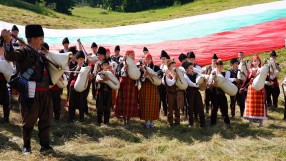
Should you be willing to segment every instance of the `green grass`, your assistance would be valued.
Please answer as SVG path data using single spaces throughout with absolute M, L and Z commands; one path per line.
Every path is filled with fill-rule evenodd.
M 98 127 L 96 124 L 96 111 L 94 102 L 89 98 L 90 115 L 86 117 L 84 123 L 76 122 L 73 124 L 67 123 L 68 115 L 66 107 L 62 111 L 62 119 L 60 123 L 53 123 L 51 130 L 51 144 L 55 150 L 55 154 L 45 155 L 39 154 L 39 140 L 37 136 L 37 129 L 35 126 L 32 138 L 32 156 L 23 156 L 21 153 L 22 142 L 21 135 L 21 119 L 17 105 L 13 108 L 11 116 L 11 124 L 1 124 L 0 137 L 0 160 L 102 160 L 122 160 L 126 161 L 141 160 L 183 160 L 253 160 L 286 160 L 286 121 L 282 120 L 284 111 L 283 104 L 284 102 L 283 95 L 281 92 L 279 100 L 279 109 L 268 109 L 268 118 L 265 122 L 264 128 L 248 127 L 248 120 L 238 117 L 239 113 L 237 106 L 236 117 L 231 120 L 232 130 L 225 129 L 223 121 L 219 112 L 218 123 L 215 127 L 208 126 L 204 129 L 199 128 L 197 121 L 195 127 L 188 128 L 188 123 L 184 116 L 181 116 L 182 125 L 168 130 L 166 117 L 161 116 L 161 119 L 155 122 L 156 129 L 148 129 L 144 128 L 144 122 L 137 119 L 133 119 L 130 126 L 126 127 L 122 125 L 122 120 L 112 117 L 110 126 L 104 127 Z M 285 67 L 286 63 L 286 58 L 281 56 L 286 54 L 285 49 L 276 50 L 279 56 L 278 60 L 284 68 L 279 76 L 280 80 L 285 76 L 286 71 Z M 269 53 L 260 53 L 262 59 L 269 57 Z M 64 101 L 66 93 L 61 97 Z M 205 119 L 209 123 L 209 116 Z M 3 114 L 1 109 L 0 115 Z
M 97 8 L 85 7 L 76 7 L 73 11 L 73 16 L 69 16 L 57 13 L 53 11 L 46 8 L 40 7 L 25 3 L 19 0 L 2 0 L 0 3 L 0 8 L 1 12 L 0 16 L 0 20 L 13 23 L 24 25 L 31 23 L 41 24 L 46 27 L 51 28 L 101 28 L 106 27 L 121 26 L 165 20 L 208 13 L 249 5 L 270 2 L 275 0 L 239 0 L 241 1 L 233 0 L 197 0 L 191 3 L 185 5 L 179 6 L 170 7 L 154 10 L 150 10 L 134 13 L 122 13 L 114 12 Z

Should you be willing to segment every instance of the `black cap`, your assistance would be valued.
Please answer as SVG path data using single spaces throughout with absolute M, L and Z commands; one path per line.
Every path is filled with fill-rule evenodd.
M 192 51 L 188 53 L 187 52 L 187 57 L 190 58 L 195 58 L 195 55 L 193 51 Z
M 18 27 L 15 25 L 13 25 L 12 30 L 13 31 L 19 31 Z
M 101 61 L 101 65 L 106 64 L 106 63 L 109 64 L 109 60 L 106 58 L 105 58 Z
M 187 56 L 183 53 L 181 53 L 178 58 L 181 63 L 185 58 L 186 60 Z
M 69 44 L 69 39 L 66 37 L 65 37 L 62 42 L 62 44 Z
M 146 46 L 145 48 L 144 46 L 143 51 L 143 52 L 148 51 L 149 51 Z
M 215 54 L 213 54 L 212 59 L 218 59 L 217 55 Z
M 239 63 L 238 59 L 237 58 L 233 58 L 230 60 L 230 64 Z
M 271 51 L 270 56 L 271 57 L 277 57 L 277 55 L 275 51 L 273 51 L 275 50 Z
M 44 50 L 46 50 L 44 49 L 49 50 L 49 46 L 45 41 L 42 45 L 42 49 Z M 43 49 L 43 47 L 44 47 L 44 48 Z
M 78 51 L 76 54 L 76 59 L 83 58 L 85 59 L 85 55 L 83 51 Z
M 167 53 L 166 51 L 162 50 L 161 53 L 160 59 L 163 57 L 167 57 L 165 58 L 170 59 L 170 57 Z
M 43 37 L 44 35 L 44 33 L 41 25 L 27 25 L 25 28 L 25 34 L 26 38 L 39 37 Z
M 91 46 L 91 48 L 97 48 L 98 47 L 96 43 L 94 41 Z
M 98 49 L 98 50 L 97 54 L 106 55 L 106 49 L 105 48 L 100 46 Z
M 117 45 L 114 50 L 116 51 L 120 51 L 120 47 L 121 46 Z
M 68 51 L 71 52 L 72 52 L 73 56 L 74 55 L 78 52 L 76 48 L 76 46 L 71 46 L 73 47 L 69 47 Z
M 188 62 L 185 62 L 181 65 L 185 68 L 183 69 L 187 69 L 190 65 L 193 65 L 193 63 L 186 61 Z

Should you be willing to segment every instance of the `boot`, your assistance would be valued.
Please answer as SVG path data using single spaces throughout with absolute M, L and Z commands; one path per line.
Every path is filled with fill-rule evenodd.
M 30 139 L 31 141 L 32 132 L 33 128 L 27 128 L 23 127 L 22 129 L 23 141 L 24 142 L 23 151 L 22 151 L 24 155 L 30 155 L 31 153 L 31 146 Z
M 10 108 L 7 106 L 3 106 L 3 110 L 4 116 L 2 122 L 5 123 L 9 123 L 9 122 Z

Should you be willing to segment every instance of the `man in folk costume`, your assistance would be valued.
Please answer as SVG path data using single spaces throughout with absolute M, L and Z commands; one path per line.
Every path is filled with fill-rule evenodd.
M 92 78 L 90 84 L 89 84 L 88 89 L 90 89 L 90 85 L 91 85 L 92 89 L 90 90 L 92 90 L 92 94 L 93 100 L 96 100 L 96 85 L 95 78 Z M 91 46 L 92 52 L 91 54 L 93 55 L 97 55 L 98 49 L 98 47 L 96 43 L 94 41 Z M 91 63 L 90 61 L 89 65 L 91 68 L 91 73 L 93 73 L 96 63 Z M 87 90 L 87 95 L 89 92 L 89 90 Z
M 162 84 L 158 86 L 158 87 L 160 102 L 159 108 L 160 112 L 161 110 L 162 105 L 163 107 L 164 116 L 167 116 L 167 103 L 166 90 L 166 86 Z M 170 57 L 167 53 L 166 51 L 162 50 L 161 53 L 160 58 L 162 62 L 162 64 L 160 66 L 160 70 L 164 73 L 168 70 L 167 63 L 167 62 L 170 58 Z
M 207 67 L 202 68 L 202 73 L 204 73 L 208 75 L 210 75 L 213 69 L 214 70 L 216 67 L 216 65 L 218 58 L 216 54 L 213 54 L 212 59 L 211 65 L 205 66 Z M 210 88 L 206 88 L 205 93 L 204 102 L 206 113 L 206 114 L 210 114 L 209 113 L 211 98 L 211 90 Z
M 202 67 L 196 63 L 195 59 L 196 57 L 194 52 L 192 51 L 188 53 L 187 54 L 188 61 L 192 63 L 194 65 L 192 66 L 199 70 L 202 70 Z
M 188 61 L 192 63 L 194 68 L 198 69 L 198 70 L 202 71 L 202 67 L 197 64 L 196 65 L 195 58 L 195 53 L 192 51 L 191 51 L 188 53 L 187 54 Z M 194 108 L 194 113 L 196 121 L 198 117 L 198 113 L 196 108 Z
M 265 98 L 265 93 L 264 88 L 258 91 L 256 91 L 253 87 L 253 80 L 259 72 L 260 70 L 261 65 L 261 61 L 259 56 L 254 56 L 252 57 L 251 68 L 249 72 L 250 73 L 248 77 L 243 84 L 240 90 L 241 91 L 248 87 L 247 95 L 246 100 L 245 106 L 244 117 L 249 119 L 249 123 L 251 127 L 253 124 L 253 119 L 258 119 L 260 122 L 259 127 L 262 127 L 263 125 L 263 119 L 266 119 L 266 115 Z
M 117 69 L 119 64 L 111 59 L 111 54 L 110 49 L 106 48 L 106 58 L 109 62 L 110 66 L 110 70 L 112 73 L 117 75 L 119 79 L 119 77 L 120 77 L 118 73 L 116 73 Z M 118 90 L 112 90 L 112 110 L 114 110 L 114 108 L 116 105 L 117 94 Z M 120 69 L 119 70 L 120 72 Z
M 77 65 L 76 54 L 79 51 L 76 48 L 76 46 L 71 46 L 73 47 L 69 47 L 67 51 L 67 52 L 71 52 L 73 54 L 69 56 L 71 57 L 70 58 L 68 64 L 68 68 L 65 70 L 70 71 L 74 70 Z M 68 81 L 67 89 L 67 93 L 66 106 L 69 107 L 69 102 L 70 82 L 72 81 Z M 69 76 L 70 74 L 71 73 L 67 73 L 68 79 L 69 80 L 70 80 Z M 66 52 L 61 52 L 64 53 Z
M 153 84 L 151 82 L 147 77 L 156 77 L 154 76 L 162 77 L 163 73 L 162 72 L 158 66 L 154 65 L 151 54 L 147 54 L 146 56 L 145 54 L 144 64 L 145 64 L 141 69 L 141 79 L 140 77 L 141 83 L 141 87 L 139 91 L 139 105 L 140 119 L 145 121 L 146 128 L 154 128 L 154 122 L 152 121 L 159 119 L 159 96 L 157 87 Z M 150 68 L 155 72 L 156 72 L 156 75 L 147 72 L 147 71 L 144 67 L 146 66 Z
M 271 72 L 270 71 L 265 82 L 266 99 L 267 105 L 269 107 L 277 108 L 278 106 L 278 99 L 280 92 L 279 84 L 278 80 L 277 75 Z M 270 68 L 272 68 L 274 73 L 275 68 L 279 73 L 281 70 L 280 66 L 276 61 L 277 53 L 273 50 L 270 55 L 270 62 L 273 62 Z M 272 66 L 273 64 L 274 66 L 274 67 Z M 271 98 L 272 95 L 272 100 Z
M 226 123 L 226 128 L 230 128 L 230 120 L 228 114 L 228 106 L 227 99 L 225 95 L 225 93 L 221 88 L 217 87 L 217 83 L 215 79 L 213 78 L 217 75 L 220 74 L 224 76 L 225 76 L 225 73 L 223 71 L 223 65 L 224 65 L 222 60 L 218 60 L 216 64 L 216 68 L 212 71 L 210 78 L 208 82 L 208 86 L 210 87 L 211 91 L 211 100 L 212 104 L 211 115 L 211 121 L 210 121 L 212 126 L 215 125 L 216 125 L 217 117 L 217 112 L 219 107 L 224 121 L 225 125 Z
M 173 125 L 180 125 L 180 109 L 178 105 L 177 92 L 178 89 L 175 83 L 178 78 L 178 76 L 175 72 L 174 70 L 176 66 L 176 63 L 173 61 L 169 59 L 167 61 L 167 65 L 168 69 L 165 73 L 165 76 L 162 78 L 165 79 L 165 84 L 167 95 L 168 113 L 168 118 L 169 126 L 172 127 Z M 175 120 L 172 118 L 174 117 L 173 115 L 175 114 Z M 175 124 L 173 123 L 175 122 Z
M 75 84 L 78 78 L 78 74 L 76 73 L 71 73 L 70 75 L 69 82 L 70 86 L 69 93 L 69 122 L 74 122 L 75 118 L 75 111 L 77 107 L 79 109 L 80 121 L 81 122 L 85 121 L 84 120 L 84 113 L 86 109 L 87 100 L 86 99 L 86 88 L 84 91 L 80 92 L 76 91 L 74 87 Z M 85 56 L 84 52 L 80 50 L 76 54 L 76 56 L 77 66 L 73 68 L 75 69 L 71 69 L 71 71 L 81 71 L 79 70 L 83 67 L 86 67 L 85 60 Z M 82 83 L 84 83 L 83 81 Z
M 53 109 L 55 120 L 55 121 L 59 122 L 61 109 L 61 99 L 62 89 L 57 86 L 57 84 L 53 85 L 53 87 L 49 89 L 53 104 Z M 46 43 L 45 42 L 42 46 L 42 53 L 45 53 L 47 56 L 49 49 L 49 45 Z M 63 80 L 63 78 L 60 79 Z
M 34 51 L 27 47 L 24 47 L 17 50 L 14 50 L 11 43 L 11 39 L 10 32 L 6 30 L 2 30 L 2 36 L 6 42 L 5 47 L 5 56 L 6 60 L 11 61 L 15 61 L 16 63 L 17 72 L 19 73 L 19 81 L 21 84 L 21 88 L 20 95 L 19 99 L 22 118 L 22 131 L 24 144 L 23 149 L 24 154 L 31 154 L 31 139 L 33 128 L 38 119 L 38 127 L 40 143 L 41 147 L 40 152 L 48 152 L 52 150 L 49 144 L 49 136 L 50 126 L 52 115 L 52 103 L 49 91 L 49 86 L 51 81 L 48 70 L 48 63 L 42 57 L 38 57 L 33 54 Z M 25 28 L 26 37 L 30 47 L 38 51 L 41 49 L 41 44 L 43 44 L 44 34 L 42 27 L 39 25 L 27 25 Z M 20 86 L 19 83 L 16 85 Z M 26 94 L 29 92 L 29 95 Z
M 6 78 L 4 77 L 3 73 L 0 73 L 0 104 L 1 105 L 3 106 L 3 119 L 0 121 L 3 123 L 9 123 L 10 108 L 9 105 L 9 92 L 8 90 Z M 0 40 L 0 60 L 5 60 L 4 55 L 4 40 Z
M 179 90 L 181 91 L 178 91 L 178 100 L 180 100 L 179 98 L 181 98 L 181 95 L 184 94 L 184 102 L 181 103 L 183 104 L 179 106 L 182 108 L 183 115 L 185 114 L 186 119 L 188 116 L 187 100 L 185 91 Z M 186 73 L 185 68 L 183 66 L 184 63 L 189 61 L 187 55 L 183 53 L 181 53 L 178 58 L 181 63 L 181 65 L 178 69 L 184 74 Z
M 110 86 L 107 84 L 103 82 L 109 80 L 109 77 L 105 75 L 103 78 L 99 75 L 101 74 L 97 74 L 96 79 L 97 84 L 98 82 L 98 90 L 96 103 L 98 123 L 98 124 L 100 127 L 103 122 L 105 125 L 109 124 L 110 115 L 110 111 L 112 104 L 112 90 Z M 101 63 L 101 70 L 104 71 L 109 71 L 110 69 L 109 61 L 107 59 L 103 59 Z
M 114 55 L 111 56 L 111 60 L 115 61 L 118 65 L 120 64 L 121 60 L 123 57 L 124 56 L 120 55 L 120 47 L 121 46 L 117 45 L 114 50 Z M 119 71 L 119 69 L 117 69 L 116 73 L 120 72 Z
M 63 53 L 69 52 L 69 43 L 70 43 L 68 38 L 67 37 L 63 39 L 62 44 L 64 48 L 65 49 L 62 49 L 58 52 Z
M 12 30 L 12 35 L 16 36 L 17 37 L 18 37 L 19 31 L 18 27 L 15 25 L 14 24 L 12 28 L 11 32 Z M 12 45 L 15 47 L 19 47 L 19 45 L 18 41 L 14 38 L 12 38 Z
M 189 127 L 192 127 L 194 123 L 194 110 L 195 108 L 198 113 L 200 122 L 200 127 L 205 127 L 205 119 L 204 110 L 203 106 L 202 97 L 199 90 L 199 85 L 196 84 L 196 78 L 198 74 L 193 71 L 193 64 L 190 62 L 184 62 L 183 65 L 186 71 L 186 72 L 184 75 L 184 77 L 188 84 L 188 88 L 186 90 L 186 97 L 188 104 L 188 109 L 189 123 Z
M 238 70 L 238 59 L 234 58 L 230 60 L 231 68 L 230 70 L 226 71 L 225 76 L 226 79 L 230 82 L 234 84 L 240 89 L 241 86 L 243 82 L 237 78 Z M 235 115 L 235 110 L 236 102 L 237 102 L 240 108 L 240 116 L 243 117 L 243 114 L 245 106 L 245 100 L 243 94 L 242 94 L 238 92 L 235 96 L 230 96 L 231 103 L 230 104 L 231 114 L 233 118 Z
M 115 116 L 119 118 L 121 116 L 123 116 L 123 120 L 125 126 L 130 124 L 130 118 L 133 117 L 137 117 L 138 115 L 138 85 L 136 80 L 132 80 L 129 76 L 127 69 L 128 69 L 128 64 L 124 63 L 126 62 L 121 62 L 120 67 L 120 74 L 119 72 L 120 80 L 120 88 L 118 94 L 115 111 Z M 135 54 L 133 50 L 127 50 L 126 52 L 126 56 L 130 57 L 134 62 L 135 59 Z

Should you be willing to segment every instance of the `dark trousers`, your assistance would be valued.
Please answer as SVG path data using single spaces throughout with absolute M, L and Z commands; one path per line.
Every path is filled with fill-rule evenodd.
M 210 101 L 211 103 L 211 90 L 212 89 L 208 88 L 205 90 L 205 94 L 204 101 L 206 113 L 210 112 L 209 111 L 210 105 L 211 107 Z
M 50 92 L 53 104 L 53 108 L 55 120 L 59 120 L 60 119 L 61 105 L 61 97 L 62 91 L 61 89 L 59 90 L 50 90 Z
M 34 99 L 31 99 L 28 101 L 20 103 L 20 107 L 22 119 L 22 130 L 24 145 L 24 147 L 30 147 L 30 142 L 32 134 L 32 131 L 34 126 L 38 119 L 38 129 L 39 133 L 38 134 L 40 141 L 40 145 L 44 147 L 49 146 L 49 139 L 50 125 L 53 111 L 52 109 L 53 105 L 51 99 L 51 97 L 49 91 L 41 92 L 36 91 Z
M 85 93 L 86 91 L 79 92 L 75 91 L 74 86 L 72 86 L 70 87 L 69 104 L 69 120 L 72 121 L 74 120 L 75 116 L 75 111 L 77 107 L 79 109 L 80 121 L 83 121 L 84 117 L 84 113 L 86 102 Z
M 166 87 L 162 84 L 158 86 L 159 95 L 160 97 L 159 110 L 161 110 L 161 106 L 163 106 L 164 115 L 167 115 L 167 102 L 166 104 L 167 100 L 166 98 L 167 96 Z
M 11 108 L 7 105 L 3 105 L 3 121 L 9 121 L 10 109 Z
M 267 104 L 268 106 L 272 106 L 273 105 L 274 107 L 278 107 L 278 99 L 280 92 L 280 91 L 279 87 L 274 87 L 265 85 L 266 94 L 266 98 Z M 272 99 L 271 97 L 272 95 Z
M 235 112 L 236 102 L 239 105 L 240 109 L 240 116 L 242 117 L 244 112 L 245 106 L 245 92 L 241 92 L 243 93 L 237 93 L 236 96 L 230 96 L 230 102 L 231 100 L 230 104 L 231 114 L 233 118 L 235 116 Z
M 175 113 L 175 124 L 178 125 L 180 124 L 180 109 L 178 105 L 177 98 L 177 94 L 176 92 L 174 93 L 167 93 L 168 109 L 168 121 L 171 126 L 172 126 L 174 122 L 173 120 L 173 116 Z
M 96 105 L 97 109 L 98 123 L 101 124 L 103 119 L 103 124 L 105 124 L 109 123 L 110 115 L 110 111 L 112 104 L 112 90 L 107 88 L 103 88 L 105 89 L 100 90 L 97 96 Z M 103 116 L 104 117 L 104 121 L 103 118 Z
M 200 126 L 203 127 L 205 126 L 205 118 L 203 104 L 201 95 L 199 91 L 197 90 L 193 91 L 188 91 L 186 92 L 188 107 L 189 125 L 193 125 L 194 121 L 194 111 L 196 108 L 196 112 L 197 110 L 199 116 Z
M 221 113 L 224 120 L 225 124 L 230 124 L 230 120 L 228 114 L 228 108 L 227 99 L 224 93 L 220 92 L 214 88 L 213 88 L 211 93 L 212 102 L 211 119 L 211 125 L 215 125 L 217 120 L 217 112 L 219 107 L 221 112 Z

